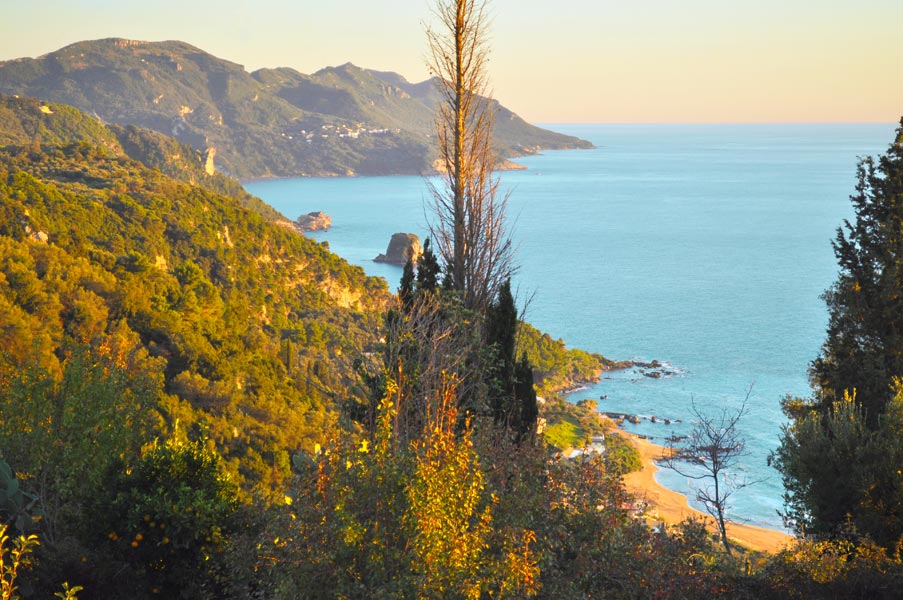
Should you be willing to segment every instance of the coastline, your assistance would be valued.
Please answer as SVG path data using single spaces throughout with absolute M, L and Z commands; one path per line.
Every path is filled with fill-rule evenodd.
M 289 175 L 263 175 L 245 178 L 234 178 L 241 185 L 283 180 L 300 179 L 346 179 L 380 177 L 419 177 L 426 178 L 438 176 L 441 172 L 433 170 L 433 171 L 410 172 L 360 173 L 356 172 L 340 173 L 327 172 Z M 516 171 L 523 171 L 529 169 L 525 165 L 515 162 L 509 158 L 497 167 L 493 168 L 493 172 Z M 520 158 L 533 155 L 519 155 L 510 158 Z M 225 175 L 223 171 L 216 172 Z
M 663 522 L 672 526 L 690 517 L 702 519 L 710 531 L 715 532 L 715 522 L 711 516 L 691 507 L 686 496 L 664 487 L 656 481 L 654 476 L 659 468 L 654 462 L 667 450 L 662 447 L 623 430 L 619 429 L 622 435 L 630 439 L 641 455 L 643 466 L 640 470 L 626 475 L 623 479 L 626 489 L 638 499 L 649 503 L 644 517 L 651 524 L 655 525 Z M 773 553 L 780 551 L 795 540 L 792 536 L 780 531 L 728 521 L 727 526 L 728 535 L 732 542 L 750 550 Z

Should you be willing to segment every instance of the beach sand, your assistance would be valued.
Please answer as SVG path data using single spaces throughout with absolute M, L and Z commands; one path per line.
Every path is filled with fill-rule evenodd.
M 707 514 L 691 508 L 686 496 L 663 487 L 655 481 L 654 475 L 658 468 L 653 462 L 661 457 L 665 448 L 628 433 L 622 432 L 629 437 L 639 451 L 642 458 L 643 468 L 624 477 L 624 482 L 627 489 L 641 501 L 645 500 L 650 504 L 646 512 L 648 521 L 652 524 L 663 522 L 667 524 L 676 524 L 691 516 L 703 519 L 711 531 L 715 531 L 715 521 Z M 794 538 L 782 532 L 728 521 L 727 530 L 729 539 L 746 548 L 754 551 L 777 552 L 792 542 Z

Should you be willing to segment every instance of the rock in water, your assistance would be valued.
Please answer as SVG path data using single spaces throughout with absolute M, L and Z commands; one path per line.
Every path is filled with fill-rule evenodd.
M 415 264 L 422 254 L 422 249 L 418 235 L 407 233 L 394 233 L 390 241 L 387 250 L 385 254 L 381 254 L 374 259 L 374 262 L 400 265 L 404 265 L 410 258 Z
M 297 229 L 303 232 L 316 231 L 325 231 L 329 229 L 331 225 L 331 217 L 320 211 L 302 215 L 294 222 Z

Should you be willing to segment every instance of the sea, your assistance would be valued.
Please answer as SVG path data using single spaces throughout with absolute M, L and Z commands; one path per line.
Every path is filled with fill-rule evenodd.
M 768 456 L 779 444 L 785 419 L 779 407 L 784 396 L 810 397 L 808 367 L 821 351 L 828 315 L 821 295 L 834 281 L 838 268 L 831 244 L 844 220 L 854 217 L 849 197 L 854 190 L 857 158 L 884 152 L 894 137 L 895 125 L 887 124 L 546 124 L 553 130 L 591 140 L 595 150 L 550 151 L 517 160 L 526 170 L 500 172 L 502 190 L 509 193 L 508 212 L 519 268 L 513 282 L 529 322 L 569 345 L 620 360 L 659 361 L 658 378 L 641 369 L 607 373 L 601 382 L 570 393 L 568 400 L 595 399 L 601 411 L 639 415 L 641 423 L 625 427 L 660 444 L 693 428 L 693 408 L 713 418 L 748 407 L 737 426 L 748 450 L 734 469 L 737 481 L 748 483 L 729 500 L 729 518 L 753 525 L 782 530 L 783 489 L 779 473 L 768 465 Z M 394 290 L 401 276 L 401 268 L 372 262 L 396 231 L 427 236 L 431 213 L 426 181 L 419 176 L 280 179 L 246 182 L 245 187 L 290 218 L 320 210 L 333 218 L 330 231 L 309 234 L 371 275 L 384 277 Z M 661 484 L 685 494 L 695 508 L 695 481 L 661 468 L 656 477 Z

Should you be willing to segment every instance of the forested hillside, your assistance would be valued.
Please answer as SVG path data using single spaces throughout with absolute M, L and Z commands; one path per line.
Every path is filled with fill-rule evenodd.
M 23 98 L 0 94 L 0 147 L 26 147 L 39 150 L 42 145 L 57 146 L 80 142 L 101 148 L 114 155 L 129 157 L 152 169 L 156 169 L 177 180 L 196 185 L 238 199 L 244 207 L 249 208 L 269 220 L 287 225 L 289 221 L 267 204 L 246 192 L 238 182 L 217 172 L 208 172 L 205 155 L 189 145 L 155 132 L 133 126 L 103 125 L 97 120 L 68 105 L 42 102 L 34 98 Z
M 158 383 L 165 429 L 202 427 L 225 455 L 231 471 L 250 486 L 288 476 L 288 449 L 309 448 L 336 424 L 338 405 L 357 394 L 353 364 L 375 336 L 379 312 L 388 297 L 384 281 L 369 278 L 318 244 L 243 207 L 247 204 L 276 215 L 230 180 L 199 171 L 196 152 L 161 136 L 133 128 L 105 128 L 71 108 L 5 97 L 2 110 L 6 145 L 0 152 L 0 294 L 3 377 L 7 387 L 32 365 L 39 365 L 35 376 L 53 378 L 63 371 L 72 352 L 94 353 L 105 347 L 127 362 L 130 375 L 143 374 Z

